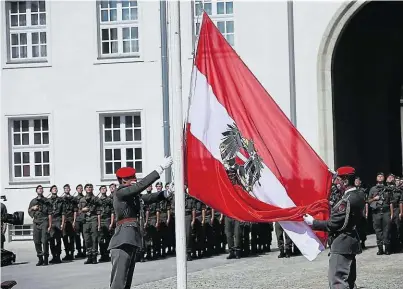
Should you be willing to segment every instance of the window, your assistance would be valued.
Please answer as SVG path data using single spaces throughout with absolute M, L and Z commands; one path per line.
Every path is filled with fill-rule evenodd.
M 99 34 L 99 57 L 123 57 L 127 56 L 132 57 L 140 57 L 139 38 L 138 1 L 133 1 L 122 0 L 118 1 L 102 1 L 98 2 Z
M 201 17 L 203 13 L 203 9 L 209 16 L 216 25 L 221 33 L 226 39 L 231 46 L 234 46 L 234 14 L 233 1 L 213 0 L 196 0 L 194 8 L 194 17 L 195 33 L 197 37 L 199 31 L 201 23 Z
M 8 45 L 8 62 L 25 62 L 29 61 L 34 62 L 42 62 L 47 60 L 48 53 L 47 38 L 47 18 L 46 5 L 45 1 L 7 1 L 6 6 L 7 29 L 8 37 L 7 41 Z
M 50 175 L 50 164 L 49 141 L 49 126 L 47 118 L 37 118 L 33 119 L 14 119 L 10 120 L 11 166 L 11 178 L 13 182 L 38 180 L 39 181 L 48 180 Z
M 134 167 L 136 170 L 138 175 L 141 176 L 143 169 L 143 164 L 142 155 L 143 157 L 142 144 L 143 139 L 142 130 L 142 120 L 140 112 L 121 115 L 101 115 L 102 148 L 102 171 L 103 179 L 114 179 L 116 170 L 124 166 Z

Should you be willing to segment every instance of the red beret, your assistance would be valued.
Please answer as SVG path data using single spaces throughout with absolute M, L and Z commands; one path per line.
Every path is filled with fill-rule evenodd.
M 134 168 L 130 167 L 122 167 L 116 171 L 116 177 L 119 178 L 127 178 L 135 176 L 136 172 L 136 170 Z
M 346 167 L 341 167 L 337 169 L 337 175 L 340 176 L 354 175 L 355 174 L 355 170 L 354 168 L 349 166 L 344 166 Z

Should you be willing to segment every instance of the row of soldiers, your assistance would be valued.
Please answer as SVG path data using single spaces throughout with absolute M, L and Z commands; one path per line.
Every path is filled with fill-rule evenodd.
M 364 192 L 366 204 L 360 225 L 357 229 L 360 237 L 362 247 L 365 248 L 365 243 L 368 231 L 371 231 L 371 223 L 375 231 L 378 249 L 377 255 L 390 254 L 400 252 L 403 248 L 403 180 L 399 177 L 392 174 L 387 175 L 385 183 L 385 174 L 381 172 L 376 175 L 376 185 L 368 189 L 364 187 L 360 178 L 356 176 L 355 183 L 355 188 Z M 330 206 L 335 206 L 342 196 L 337 186 L 333 184 L 330 199 Z
M 87 258 L 84 264 L 93 264 L 110 261 L 109 252 L 107 248 L 115 226 L 113 206 L 113 195 L 116 189 L 115 183 L 109 186 L 110 195 L 107 195 L 107 186 L 101 186 L 99 194 L 94 196 L 92 184 L 78 185 L 74 194 L 70 195 L 71 189 L 67 183 L 62 196 L 58 196 L 58 190 L 55 185 L 50 188 L 51 196 L 43 197 L 43 187 L 39 185 L 36 189 L 37 197 L 30 202 L 28 212 L 33 219 L 34 243 L 38 258 L 37 266 L 60 263 L 64 261 L 70 261 L 76 258 Z M 229 249 L 228 259 L 239 258 L 269 252 L 272 240 L 273 223 L 254 223 L 240 222 L 225 216 L 192 197 L 186 192 L 185 209 L 187 260 L 211 256 L 225 253 L 227 244 Z M 137 256 L 138 261 L 154 260 L 175 254 L 175 209 L 174 198 L 146 206 L 142 203 L 139 217 L 143 240 L 143 245 Z M 277 223 L 275 229 L 280 250 L 279 258 L 288 257 L 299 254 L 299 251 Z M 162 182 L 158 182 L 155 186 L 157 192 L 164 190 Z M 61 260 L 62 246 L 62 241 L 64 245 L 65 255 Z M 144 193 L 151 193 L 153 189 L 151 185 Z M 52 258 L 49 262 L 49 246 Z M 99 248 L 100 259 L 96 260 Z M 76 249 L 78 254 L 73 256 Z

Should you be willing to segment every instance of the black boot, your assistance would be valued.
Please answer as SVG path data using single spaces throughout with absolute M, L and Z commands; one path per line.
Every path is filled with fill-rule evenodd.
M 80 249 L 77 254 L 76 253 L 75 258 L 80 258 L 78 259 L 85 258 L 85 256 Z
M 292 256 L 292 252 L 291 249 L 287 249 L 285 255 L 286 258 L 290 258 Z
M 383 255 L 384 254 L 383 245 L 378 245 L 378 250 L 377 255 Z
M 38 264 L 37 262 L 36 266 L 42 266 L 44 263 L 43 256 L 38 256 Z
M 240 249 L 236 249 L 235 253 L 236 259 L 240 259 L 241 257 L 241 250 Z
M 280 255 L 279 253 L 278 258 L 284 258 L 286 256 L 284 250 L 285 249 L 280 249 Z
M 385 255 L 390 255 L 391 253 L 390 245 L 385 245 Z
M 191 253 L 187 253 L 187 261 L 192 261 L 193 259 L 191 255 Z
M 93 259 L 91 255 L 88 255 L 88 257 L 86 261 L 85 260 L 84 264 L 92 264 L 93 262 L 93 260 L 91 259 Z
M 56 258 L 56 253 L 54 256 L 52 253 L 52 258 L 49 262 L 49 264 L 55 264 Z
M 54 264 L 58 264 L 62 263 L 61 259 L 60 258 L 60 254 L 58 254 L 53 258 L 54 260 Z
M 49 263 L 48 256 L 44 256 L 44 259 L 43 266 L 47 266 Z
M 232 259 L 236 258 L 235 252 L 234 249 L 230 249 L 229 254 L 227 257 L 227 259 Z
M 92 257 L 92 264 L 97 264 L 98 263 L 97 258 L 97 256 L 95 255 L 93 256 Z
M 62 258 L 63 261 L 71 261 L 74 259 L 73 256 L 72 252 L 71 255 L 67 250 L 66 253 L 65 257 Z

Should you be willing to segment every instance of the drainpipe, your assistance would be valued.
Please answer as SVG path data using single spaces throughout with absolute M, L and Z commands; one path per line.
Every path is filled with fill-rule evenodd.
M 162 83 L 162 89 L 163 111 L 163 123 L 164 145 L 164 155 L 169 156 L 171 151 L 170 146 L 170 139 L 169 106 L 169 80 L 168 75 L 169 71 L 168 62 L 168 56 L 167 33 L 167 2 L 164 0 L 160 0 L 160 22 L 161 44 L 161 61 Z M 170 183 L 171 179 L 171 168 L 165 169 L 165 181 Z

